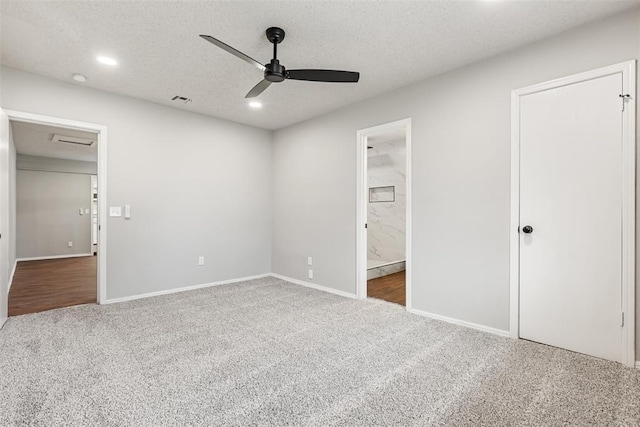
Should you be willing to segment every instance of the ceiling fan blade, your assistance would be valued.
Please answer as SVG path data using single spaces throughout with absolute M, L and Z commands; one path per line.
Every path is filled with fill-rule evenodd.
M 220 48 L 245 61 L 256 67 L 262 71 L 265 71 L 265 66 L 247 55 L 216 39 L 210 36 L 206 35 L 200 35 L 200 37 L 206 40 Z
M 246 98 L 253 98 L 258 96 L 259 95 L 270 86 L 272 82 L 265 79 L 261 81 L 249 91 L 245 97 Z
M 359 73 L 357 72 L 334 70 L 308 69 L 302 69 L 298 70 L 286 70 L 286 79 L 325 82 L 349 82 L 354 83 L 359 81 Z

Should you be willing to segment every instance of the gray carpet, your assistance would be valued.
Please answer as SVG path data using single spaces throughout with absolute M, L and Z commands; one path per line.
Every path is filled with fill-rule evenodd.
M 513 340 L 408 314 L 400 306 L 376 300 L 356 301 L 270 278 L 106 306 L 88 305 L 11 318 L 0 333 L 0 425 L 91 425 L 126 426 L 191 425 L 368 425 L 493 425 L 640 425 L 640 371 L 612 363 L 531 342 Z

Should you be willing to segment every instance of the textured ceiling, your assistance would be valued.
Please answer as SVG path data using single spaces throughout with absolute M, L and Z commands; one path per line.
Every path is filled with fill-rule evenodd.
M 71 82 L 72 72 L 87 75 L 87 86 L 269 129 L 281 128 L 337 108 L 560 32 L 638 5 L 637 1 L 378 1 L 228 1 L 222 2 L 166 1 L 1 1 L 1 61 L 3 65 Z M 358 84 L 337 84 L 291 81 L 272 85 L 260 98 L 264 105 L 260 110 L 249 109 L 243 96 L 263 77 L 259 70 L 199 38 L 199 34 L 212 35 L 266 64 L 271 57 L 272 47 L 263 34 L 268 26 L 279 26 L 286 30 L 286 38 L 279 47 L 279 59 L 286 68 L 328 68 L 360 71 L 361 78 Z M 117 67 L 109 67 L 95 62 L 96 55 L 109 55 L 120 61 Z M 175 94 L 194 99 L 187 105 L 170 101 Z
M 29 123 L 12 121 L 11 126 L 14 143 L 18 154 L 61 159 L 97 162 L 97 143 L 87 146 L 58 142 L 52 142 L 52 138 L 53 134 L 78 137 L 92 139 L 97 138 L 95 133 Z

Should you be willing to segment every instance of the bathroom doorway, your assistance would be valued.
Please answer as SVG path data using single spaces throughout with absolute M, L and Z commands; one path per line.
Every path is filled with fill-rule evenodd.
M 358 131 L 359 172 L 358 199 L 358 296 L 362 298 L 371 297 L 410 307 L 410 179 L 410 119 L 408 119 Z

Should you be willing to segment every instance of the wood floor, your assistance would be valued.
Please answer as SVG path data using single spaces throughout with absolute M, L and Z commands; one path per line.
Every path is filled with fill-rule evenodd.
M 97 256 L 34 261 L 22 261 L 18 263 L 9 295 L 8 308 L 9 316 L 13 316 L 44 311 L 59 308 L 96 302 L 97 296 Z
M 406 306 L 406 288 L 405 284 L 406 276 L 405 271 L 396 273 L 367 281 L 367 297 L 376 298 Z

